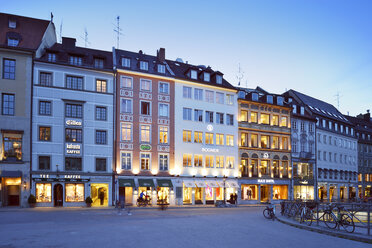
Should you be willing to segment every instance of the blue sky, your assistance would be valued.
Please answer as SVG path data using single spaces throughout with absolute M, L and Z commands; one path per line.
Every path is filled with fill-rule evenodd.
M 229 82 L 236 85 L 239 62 L 244 74 L 242 86 L 254 87 L 259 86 L 273 93 L 282 93 L 287 89 L 294 89 L 333 104 L 337 107 L 336 94 L 340 94 L 340 111 L 346 114 L 355 115 L 372 108 L 372 1 L 364 0 L 345 1 L 339 0 L 307 0 L 207 1 L 167 1 L 163 0 L 151 1 L 114 1 L 110 0 L 102 1 L 62 1 L 21 0 L 17 1 L 3 1 L 0 7 L 1 12 L 10 13 L 44 19 L 50 19 L 50 12 L 54 13 L 54 20 L 58 33 L 61 22 L 63 22 L 62 36 L 77 37 L 78 45 L 83 46 L 84 28 L 88 30 L 89 47 L 110 50 L 117 42 L 113 31 L 116 15 L 121 17 L 122 34 L 119 48 L 132 51 L 142 50 L 148 54 L 156 54 L 156 50 L 161 47 L 166 48 L 166 56 L 170 59 L 180 58 L 193 64 L 203 64 L 222 71 Z

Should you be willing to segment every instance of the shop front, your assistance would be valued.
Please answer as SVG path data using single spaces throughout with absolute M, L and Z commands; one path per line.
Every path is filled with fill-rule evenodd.
M 120 179 L 118 180 L 119 188 L 118 194 L 119 192 L 119 197 L 118 199 L 121 204 L 123 203 L 128 204 L 133 204 L 136 202 L 133 202 L 133 192 L 136 187 L 134 179 L 130 179 L 129 178 L 125 179 Z
M 171 194 L 173 191 L 173 185 L 171 180 L 167 179 L 157 179 L 157 203 L 160 204 L 170 204 Z M 172 197 L 172 203 L 174 199 L 173 198 L 175 197 Z
M 294 178 L 294 190 L 293 188 L 294 194 L 294 199 L 297 200 L 314 200 L 314 179 L 296 178 Z
M 138 188 L 138 192 L 134 192 L 137 193 L 137 197 L 136 201 L 140 198 L 144 199 L 150 202 L 151 202 L 152 205 L 156 205 L 157 203 L 157 199 L 156 201 L 157 196 L 157 192 L 154 190 L 156 189 L 155 186 L 153 179 L 138 179 L 138 183 L 139 187 Z
M 22 172 L 20 171 L 0 171 L 0 206 L 20 206 L 21 199 L 22 183 Z

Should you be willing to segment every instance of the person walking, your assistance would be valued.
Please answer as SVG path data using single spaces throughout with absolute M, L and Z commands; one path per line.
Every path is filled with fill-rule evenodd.
M 104 205 L 104 201 L 105 195 L 103 190 L 101 190 L 99 194 L 100 204 L 101 206 Z

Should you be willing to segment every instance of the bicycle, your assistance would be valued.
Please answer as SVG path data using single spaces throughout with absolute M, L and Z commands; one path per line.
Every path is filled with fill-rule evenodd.
M 275 218 L 275 206 L 271 204 L 269 204 L 263 211 L 263 216 L 268 219 L 272 219 L 274 222 Z
M 305 223 L 309 226 L 311 226 L 312 222 L 314 218 L 314 215 L 313 210 L 316 206 L 316 203 L 314 202 L 305 202 L 305 203 L 301 210 L 300 215 L 300 223 L 306 222 Z
M 322 217 L 325 224 L 328 228 L 332 229 L 336 229 L 336 227 L 343 227 L 343 228 L 346 232 L 353 233 L 355 230 L 355 224 L 353 220 L 353 217 L 347 212 L 348 213 L 344 213 L 340 212 L 345 208 L 341 206 L 334 206 L 330 205 L 329 204 L 328 209 L 324 210 L 324 213 Z M 334 214 L 333 209 L 337 207 L 337 215 Z

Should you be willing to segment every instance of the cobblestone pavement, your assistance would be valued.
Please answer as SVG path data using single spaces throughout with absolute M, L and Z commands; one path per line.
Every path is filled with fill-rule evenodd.
M 109 209 L 96 210 L 72 209 L 45 209 L 0 211 L 0 247 L 135 247 L 254 247 L 282 248 L 289 247 L 293 248 L 300 247 L 354 248 L 371 247 L 369 244 L 333 237 L 296 228 L 275 221 L 267 220 L 262 216 L 263 207 L 247 207 L 226 209 L 214 208 L 186 209 L 169 209 L 165 211 L 161 211 L 154 209 L 135 209 L 129 217 L 124 211 L 119 215 L 117 210 Z

